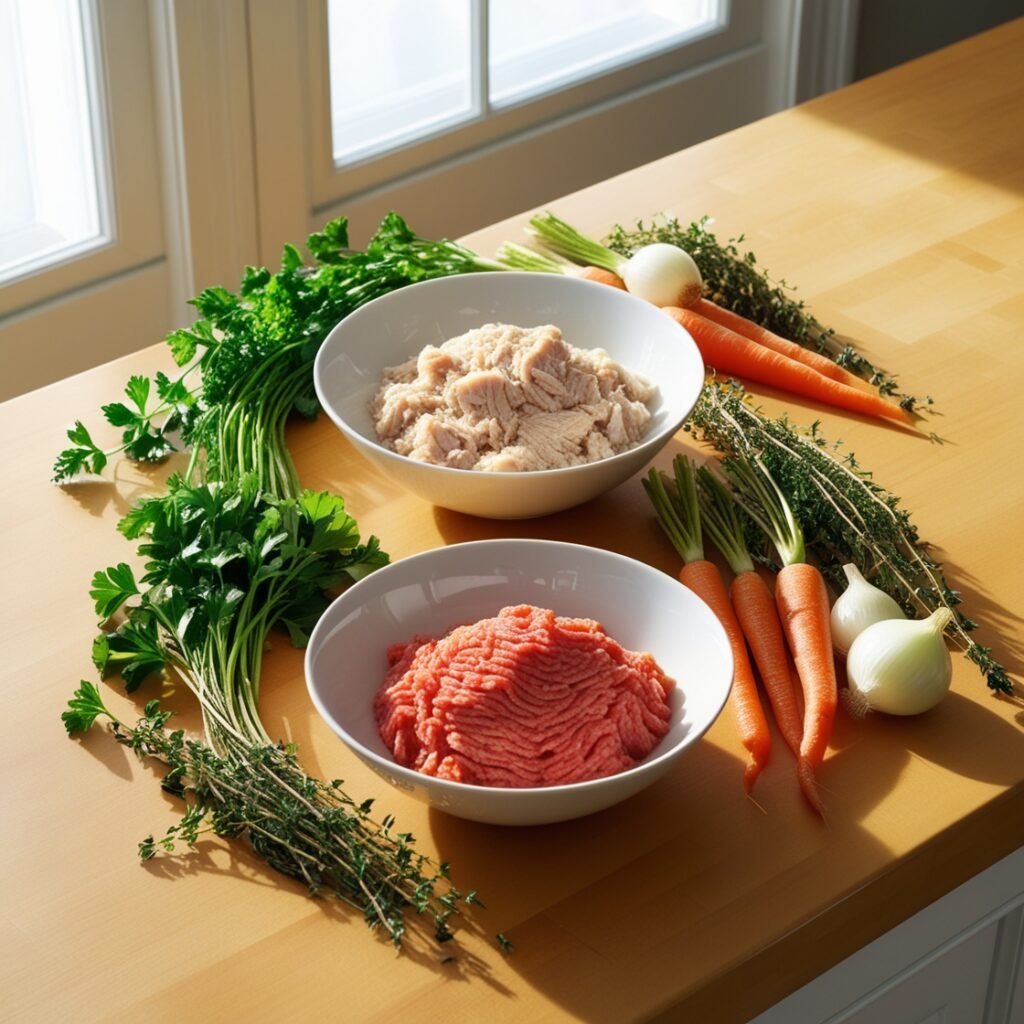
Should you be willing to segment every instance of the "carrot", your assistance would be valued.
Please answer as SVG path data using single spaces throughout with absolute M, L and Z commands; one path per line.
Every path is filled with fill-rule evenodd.
M 603 284 L 625 291 L 627 290 L 624 282 L 620 276 L 603 268 L 592 266 L 584 266 L 573 272 L 573 276 Z
M 683 565 L 678 578 L 710 607 L 725 630 L 734 657 L 734 679 L 729 699 L 742 743 L 751 756 L 744 772 L 744 787 L 749 794 L 756 779 L 769 759 L 771 741 L 766 716 L 760 700 L 741 628 L 736 618 L 720 573 L 714 564 L 705 560 L 695 560 Z
M 733 374 L 795 394 L 814 399 L 823 403 L 867 415 L 885 417 L 906 425 L 912 424 L 912 417 L 902 408 L 886 401 L 878 395 L 848 386 L 825 376 L 808 366 L 763 346 L 690 310 L 677 307 L 664 307 L 665 312 L 688 330 L 696 343 L 706 364 L 720 373 Z
M 775 598 L 782 624 L 803 688 L 805 699 L 804 729 L 800 752 L 814 769 L 821 764 L 829 741 L 837 704 L 837 688 L 829 624 L 829 603 L 826 586 L 819 570 L 812 564 L 797 562 L 784 567 L 777 576 Z
M 723 464 L 723 469 L 735 486 L 740 503 L 777 550 L 783 566 L 776 578 L 775 599 L 783 631 L 796 666 L 804 697 L 804 717 L 798 771 L 811 775 L 822 763 L 832 731 L 837 701 L 837 687 L 831 639 L 829 602 L 825 583 L 818 569 L 806 562 L 803 532 L 781 490 L 761 463 L 732 457 Z
M 653 468 L 643 484 L 657 512 L 660 523 L 684 561 L 678 578 L 709 606 L 725 630 L 734 659 L 734 676 L 729 701 L 742 743 L 750 756 L 742 778 L 748 795 L 769 758 L 771 743 L 770 731 L 758 693 L 742 631 L 733 611 L 721 576 L 716 566 L 705 559 L 695 481 L 689 463 L 680 455 L 674 462 L 675 478 L 674 494 L 670 496 L 660 473 Z
M 798 778 L 803 794 L 813 809 L 821 815 L 823 810 L 812 768 L 801 752 L 803 730 L 799 705 L 776 603 L 765 581 L 754 569 L 736 504 L 729 492 L 707 467 L 701 467 L 697 472 L 701 513 L 704 529 L 722 553 L 735 575 L 730 590 L 732 605 L 757 667 L 779 730 L 798 763 Z
M 754 342 L 815 369 L 825 376 L 852 387 L 858 388 L 864 383 L 860 378 L 846 370 L 827 357 L 781 336 L 742 316 L 724 308 L 707 299 L 700 299 L 691 309 L 702 316 L 749 339 Z

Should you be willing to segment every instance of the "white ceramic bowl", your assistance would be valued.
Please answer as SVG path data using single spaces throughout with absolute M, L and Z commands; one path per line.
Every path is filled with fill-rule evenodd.
M 405 287 L 375 300 L 346 317 L 328 335 L 315 358 L 314 383 L 323 408 L 343 433 L 377 468 L 414 493 L 436 505 L 489 518 L 519 518 L 543 515 L 582 503 L 622 483 L 646 465 L 682 425 L 698 398 L 705 370 L 696 346 L 686 331 L 657 308 L 616 288 L 554 273 L 489 272 L 436 279 Z M 627 452 L 594 463 L 562 469 L 517 473 L 469 471 L 422 463 L 391 451 L 379 443 L 367 406 L 379 385 L 383 370 L 407 360 L 429 344 L 437 344 L 494 321 L 528 328 L 549 323 L 559 327 L 568 343 L 580 348 L 603 348 L 614 360 L 657 385 L 659 392 L 652 405 L 653 419 L 643 442 Z
M 734 668 L 728 641 L 716 617 L 701 600 L 669 575 L 625 556 L 590 547 L 549 541 L 512 539 L 472 542 L 440 548 L 385 566 L 351 587 L 330 605 L 313 631 L 305 657 L 306 683 L 317 710 L 350 749 L 390 784 L 450 814 L 477 821 L 509 825 L 543 824 L 587 815 L 627 799 L 664 775 L 713 723 L 728 697 Z M 671 729 L 644 762 L 620 774 L 580 783 L 539 788 L 513 789 L 471 785 L 434 778 L 396 764 L 377 732 L 372 701 L 387 671 L 386 647 L 419 634 L 440 635 L 455 625 L 493 616 L 504 606 L 526 603 L 553 609 L 559 615 L 598 619 L 611 637 L 631 651 L 649 651 L 677 684 L 671 696 Z

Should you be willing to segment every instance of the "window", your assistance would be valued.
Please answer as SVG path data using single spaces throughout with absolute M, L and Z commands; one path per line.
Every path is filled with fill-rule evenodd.
M 375 152 L 384 151 L 466 119 L 473 113 L 470 7 L 468 0 L 428 0 L 411 4 L 404 0 L 379 0 L 372 4 L 355 4 L 342 0 L 328 0 L 330 80 L 334 160 L 340 165 Z
M 722 12 L 720 0 L 562 0 L 556 4 L 547 0 L 489 0 L 488 11 L 489 100 L 493 108 L 530 98 L 585 77 L 590 77 L 680 43 L 719 24 Z
M 0 400 L 157 340 L 171 326 L 162 187 L 155 108 L 149 6 L 136 0 L 0 0 L 0 353 L 5 371 L 0 377 Z
M 105 240 L 108 215 L 104 198 L 105 186 L 95 71 L 92 58 L 95 51 L 89 15 L 79 0 L 5 0 L 0 5 L 0 138 L 4 139 L 5 158 L 0 167 L 0 283 L 81 252 Z
M 328 0 L 328 63 L 334 164 L 340 168 L 498 112 L 683 44 L 724 24 L 724 0 L 501 0 L 377 0 L 372 4 L 357 4 L 344 0 Z

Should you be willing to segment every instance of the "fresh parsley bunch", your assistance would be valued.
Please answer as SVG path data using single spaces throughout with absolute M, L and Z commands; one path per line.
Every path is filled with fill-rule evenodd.
M 111 455 L 122 452 L 136 461 L 159 462 L 179 447 L 178 437 L 192 451 L 186 479 L 227 479 L 254 472 L 262 490 L 294 496 L 302 490 L 284 439 L 285 424 L 293 413 L 312 419 L 318 412 L 311 367 L 319 346 L 333 326 L 359 306 L 410 283 L 458 273 L 507 269 L 453 242 L 421 238 L 394 212 L 384 219 L 364 252 L 348 248 L 347 218 L 339 218 L 307 239 L 314 263 L 306 264 L 296 246 L 285 245 L 280 271 L 247 267 L 237 294 L 222 287 L 207 288 L 191 301 L 201 316 L 193 325 L 168 334 L 167 342 L 182 373 L 173 379 L 159 372 L 152 380 L 136 375 L 126 384 L 125 400 L 102 406 L 105 420 L 122 431 L 121 444 L 106 450 L 96 444 L 83 422 L 77 420 L 67 435 L 72 444 L 58 455 L 53 472 L 55 482 L 64 482 L 83 472 L 101 473 Z
M 62 483 L 83 472 L 100 473 L 115 452 L 143 462 L 159 462 L 182 443 L 192 450 L 186 471 L 169 479 L 166 494 L 139 502 L 118 526 L 146 560 L 140 580 L 124 561 L 95 574 L 90 592 L 104 627 L 93 643 L 93 661 L 103 676 L 119 674 L 130 692 L 155 673 L 169 669 L 191 689 L 203 710 L 204 740 L 165 728 L 169 715 L 151 700 L 134 726 L 123 724 L 105 707 L 97 686 L 83 680 L 62 717 L 69 734 L 89 729 L 100 716 L 110 720 L 115 737 L 142 757 L 156 757 L 169 767 L 163 786 L 186 801 L 182 819 L 159 840 L 150 836 L 139 845 L 143 859 L 195 843 L 203 832 L 245 839 L 268 864 L 306 884 L 311 894 L 328 890 L 361 911 L 371 926 L 383 926 L 397 944 L 403 936 L 406 909 L 431 916 L 439 941 L 452 937 L 446 922 L 476 894 L 461 895 L 447 880 L 447 869 L 414 852 L 412 835 L 393 831 L 394 819 L 371 820 L 369 800 L 358 804 L 344 792 L 341 781 L 323 782 L 304 773 L 293 749 L 274 743 L 259 715 L 259 683 L 264 649 L 271 630 L 285 630 L 299 647 L 337 589 L 387 562 L 375 536 L 363 544 L 341 497 L 302 489 L 285 442 L 285 425 L 293 413 L 312 418 L 318 410 L 311 374 L 316 351 L 332 326 L 359 306 L 406 284 L 450 274 L 502 268 L 451 242 L 422 239 L 391 213 L 363 252 L 349 249 L 345 218 L 333 221 L 307 241 L 315 262 L 307 265 L 295 247 L 285 246 L 280 272 L 248 267 L 237 293 L 211 287 L 192 300 L 202 317 L 167 338 L 181 374 L 131 377 L 123 400 L 102 407 L 107 422 L 123 431 L 120 446 L 101 450 L 80 420 L 67 434 L 72 444 L 57 457 L 53 478 Z
M 120 673 L 130 691 L 152 673 L 169 666 L 191 689 L 202 707 L 207 743 L 166 728 L 169 714 L 150 701 L 141 719 L 131 728 L 113 717 L 93 684 L 83 681 L 63 718 L 69 733 L 89 728 L 100 715 L 111 720 L 116 738 L 143 756 L 156 757 L 169 767 L 163 786 L 186 800 L 183 818 L 158 840 L 148 836 L 139 846 L 144 859 L 196 842 L 203 832 L 244 839 L 275 868 L 304 882 L 313 894 L 327 889 L 362 911 L 373 926 L 383 926 L 397 943 L 403 935 L 405 908 L 432 915 L 438 939 L 451 937 L 446 923 L 463 897 L 448 883 L 443 869 L 414 852 L 412 836 L 394 832 L 390 818 L 379 824 L 370 819 L 370 802 L 356 804 L 337 781 L 325 783 L 305 775 L 292 749 L 273 744 L 258 716 L 258 686 L 262 653 L 270 630 L 283 626 L 300 647 L 339 583 L 359 579 L 386 561 L 374 537 L 360 545 L 358 528 L 339 497 L 307 491 L 292 499 L 261 491 L 254 473 L 233 481 L 191 485 L 175 475 L 166 495 L 141 502 L 120 521 L 119 530 L 129 539 L 141 540 L 138 552 L 148 560 L 139 582 L 126 562 L 96 573 L 90 594 L 103 621 L 120 612 L 121 624 L 98 634 L 93 657 L 103 676 Z

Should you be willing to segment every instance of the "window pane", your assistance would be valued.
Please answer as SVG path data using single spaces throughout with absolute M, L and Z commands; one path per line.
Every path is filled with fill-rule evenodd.
M 81 0 L 0 0 L 0 136 L 5 154 L 0 162 L 0 281 L 24 274 L 104 240 L 102 212 L 96 174 L 96 128 L 90 97 Z
M 518 101 L 638 58 L 677 43 L 719 23 L 723 0 L 557 0 L 489 0 L 489 61 L 490 101 L 495 107 Z
M 471 56 L 471 0 L 328 0 L 328 37 L 334 162 L 340 165 L 423 136 L 467 118 L 473 111 Z

